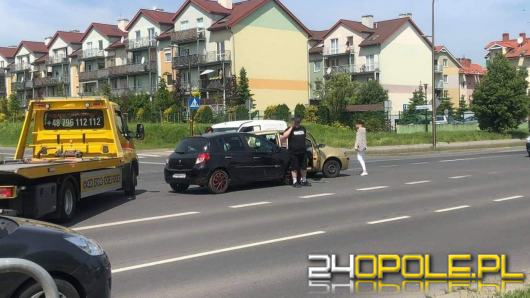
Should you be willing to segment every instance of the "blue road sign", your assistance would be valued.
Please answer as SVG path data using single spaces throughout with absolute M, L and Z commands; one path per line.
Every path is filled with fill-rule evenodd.
M 191 110 L 196 110 L 200 108 L 200 98 L 196 97 L 190 97 L 188 101 L 188 106 L 190 109 Z

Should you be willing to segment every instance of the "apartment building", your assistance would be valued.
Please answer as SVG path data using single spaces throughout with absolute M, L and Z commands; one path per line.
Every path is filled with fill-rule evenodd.
M 460 98 L 460 93 L 461 85 L 460 83 L 461 77 L 460 73 L 462 66 L 459 61 L 445 46 L 441 45 L 435 47 L 435 94 L 436 98 L 449 98 L 452 103 L 456 106 L 458 105 Z
M 309 70 L 310 92 L 310 101 L 316 101 L 321 100 L 322 92 L 324 85 L 324 72 L 323 68 L 325 63 L 323 53 L 323 46 L 319 46 L 322 42 L 329 31 L 330 30 L 324 30 L 318 31 L 312 29 L 308 47 L 309 49 Z
M 48 48 L 44 42 L 28 41 L 21 41 L 14 54 L 14 62 L 10 70 L 12 77 L 12 87 L 13 93 L 17 94 L 17 97 L 21 99 L 25 102 L 36 97 L 33 78 L 39 77 L 39 68 L 34 65 L 37 60 L 42 58 L 48 54 Z
M 118 41 L 123 43 L 127 35 L 124 30 L 128 23 L 126 20 L 120 20 L 118 25 L 96 23 L 92 23 L 85 32 L 81 41 L 82 45 L 81 49 L 71 54 L 71 56 L 79 68 L 79 80 L 80 86 L 78 94 L 83 96 L 92 95 L 99 93 L 102 87 L 110 84 L 109 70 L 106 66 L 106 62 L 107 58 L 112 59 L 114 52 L 105 50 Z
M 10 66 L 14 61 L 14 57 L 17 47 L 0 47 L 0 97 L 6 97 L 10 96 L 11 92 L 11 81 Z
M 478 64 L 472 63 L 472 60 L 467 58 L 458 58 L 459 62 L 461 66 L 460 71 L 460 99 L 464 99 L 468 105 L 472 103 L 473 99 L 473 94 L 477 84 L 481 81 L 482 77 L 486 74 L 486 69 L 482 66 Z
M 506 56 L 515 66 L 528 69 L 529 75 L 527 79 L 530 85 L 530 39 L 526 33 L 520 33 L 517 38 L 511 38 L 509 33 L 503 33 L 502 40 L 494 41 L 488 43 L 485 48 L 487 52 L 486 59 L 492 58 L 495 54 L 502 54 Z M 530 87 L 527 92 L 530 94 Z
M 410 14 L 401 14 L 399 18 L 376 22 L 372 15 L 362 16 L 361 21 L 339 20 L 324 36 L 322 42 L 310 49 L 310 53 L 322 52 L 322 62 L 313 57 L 311 63 L 312 79 L 317 78 L 315 69 L 320 70 L 324 77 L 336 73 L 347 73 L 356 81 L 378 80 L 388 92 L 393 114 L 402 111 L 419 85 L 430 84 L 432 77 L 432 54 L 431 45 L 421 30 L 413 21 Z M 316 82 L 312 81 L 312 85 Z
M 248 0 L 234 3 L 230 0 L 186 0 L 174 15 L 174 32 L 167 32 L 158 39 L 166 42 L 161 45 L 167 46 L 167 39 L 174 49 L 172 66 L 179 86 L 188 91 L 195 89 L 199 90 L 203 99 L 212 104 L 223 105 L 226 101 L 226 92 L 231 83 L 232 77 L 244 67 L 247 71 L 257 110 L 263 111 L 267 106 L 285 103 L 292 109 L 299 103 L 308 103 L 309 95 L 308 62 L 308 40 L 311 32 L 278 0 Z M 170 56 L 165 47 L 161 49 L 160 56 Z

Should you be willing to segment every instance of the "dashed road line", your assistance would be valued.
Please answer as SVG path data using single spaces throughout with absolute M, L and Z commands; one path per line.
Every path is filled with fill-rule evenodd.
M 440 213 L 452 211 L 457 210 L 468 208 L 470 208 L 470 206 L 468 205 L 461 205 L 463 206 L 458 206 L 444 209 L 440 209 L 433 212 L 438 213 Z
M 323 193 L 321 194 L 317 194 L 311 195 L 301 196 L 299 197 L 303 199 L 314 198 L 321 197 L 332 196 L 336 194 L 337 193 Z
M 471 177 L 471 175 L 463 175 L 461 176 L 457 176 L 449 177 L 449 179 L 461 179 Z
M 399 167 L 399 165 L 384 165 L 379 167 L 383 168 L 388 168 Z
M 199 214 L 201 212 L 197 212 L 193 211 L 194 212 L 189 212 L 173 214 L 151 217 L 134 219 L 130 220 L 120 221 L 107 223 L 103 224 L 80 227 L 74 228 L 72 229 L 76 231 L 81 231 L 90 230 L 109 227 L 122 225 L 135 223 L 151 221 L 167 219 Z
M 414 165 L 422 165 L 429 164 L 429 162 L 415 162 L 410 164 Z
M 407 185 L 413 185 L 422 184 L 429 183 L 432 181 L 428 180 L 425 180 L 421 181 L 416 181 L 404 183 Z
M 375 221 L 367 222 L 368 225 L 372 225 L 377 224 L 390 222 L 402 220 L 410 218 L 410 216 L 400 216 L 402 217 L 386 218 L 388 219 L 377 220 Z
M 165 165 L 165 163 L 155 162 L 148 162 L 140 161 L 140 164 L 144 164 L 155 165 Z
M 357 189 L 357 191 L 367 191 L 376 190 L 388 188 L 388 186 L 377 186 L 373 187 L 361 188 Z
M 271 202 L 264 201 L 262 202 L 257 202 L 253 203 L 245 204 L 230 206 L 228 207 L 234 209 L 250 207 L 258 206 L 262 205 L 271 204 Z
M 112 270 L 113 274 L 129 271 L 135 270 L 167 264 L 179 262 L 180 261 L 194 259 L 202 257 L 234 251 L 260 246 L 289 241 L 292 240 L 307 238 L 319 235 L 326 233 L 325 231 L 316 231 L 314 232 L 306 233 L 268 240 L 259 242 L 251 243 L 214 250 L 202 252 L 195 254 L 173 258 L 161 260 L 153 262 L 145 263 L 137 265 L 125 267 Z
M 142 158 L 142 157 L 144 158 L 148 157 L 147 158 L 149 157 L 153 158 L 157 158 L 161 157 L 160 155 L 144 154 L 138 154 L 138 156 Z
M 493 200 L 495 202 L 502 202 L 512 200 L 524 198 L 524 196 L 523 196 L 517 195 L 519 196 L 514 196 L 502 198 Z

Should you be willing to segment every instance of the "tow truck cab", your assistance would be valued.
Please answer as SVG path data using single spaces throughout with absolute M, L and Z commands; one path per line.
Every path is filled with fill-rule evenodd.
M 83 98 L 81 99 L 48 99 L 33 101 L 29 103 L 19 140 L 13 160 L 0 161 L 0 213 L 35 218 L 51 214 L 62 220 L 72 219 L 78 200 L 112 190 L 122 189 L 129 195 L 134 194 L 139 168 L 138 159 L 132 138 L 144 139 L 144 128 L 140 123 L 134 136 L 129 132 L 126 120 L 118 105 L 104 98 Z M 32 151 L 31 156 L 24 156 L 27 149 Z

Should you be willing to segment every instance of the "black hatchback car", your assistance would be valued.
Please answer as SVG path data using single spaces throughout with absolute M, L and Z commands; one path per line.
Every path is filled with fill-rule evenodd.
M 170 155 L 164 170 L 165 180 L 175 192 L 185 192 L 190 185 L 197 185 L 208 188 L 211 193 L 225 193 L 230 185 L 245 184 L 261 181 L 282 181 L 286 176 L 289 164 L 289 155 L 287 151 L 268 141 L 265 137 L 244 133 L 215 133 L 183 139 L 177 146 L 175 152 Z
M 0 258 L 17 258 L 29 260 L 41 266 L 51 274 L 57 285 L 61 298 L 105 298 L 110 297 L 111 283 L 111 268 L 107 256 L 100 246 L 95 242 L 66 228 L 42 222 L 30 220 L 0 216 Z M 17 273 L 2 273 L 0 277 L 0 298 L 45 298 L 42 289 L 30 277 Z

